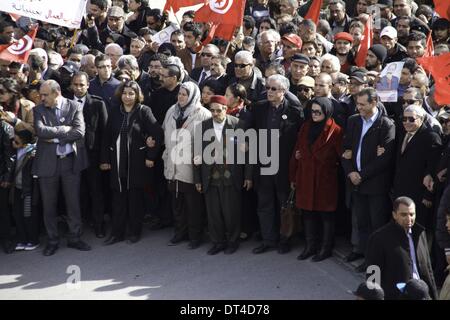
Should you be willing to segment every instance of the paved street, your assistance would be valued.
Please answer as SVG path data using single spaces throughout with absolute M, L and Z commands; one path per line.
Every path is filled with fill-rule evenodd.
M 170 229 L 155 231 L 145 231 L 143 238 L 138 244 L 130 245 L 124 242 L 106 247 L 88 231 L 84 237 L 94 248 L 89 252 L 80 252 L 66 247 L 64 239 L 56 254 L 51 257 L 43 257 L 42 246 L 34 252 L 17 252 L 10 255 L 0 254 L 0 299 L 224 299 L 354 299 L 346 292 L 355 288 L 362 279 L 336 258 L 317 263 L 295 260 L 302 247 L 298 243 L 290 254 L 280 255 L 275 251 L 259 255 L 252 254 L 250 250 L 258 244 L 252 240 L 243 243 L 236 254 L 209 256 L 205 253 L 211 244 L 205 244 L 195 250 L 187 250 L 187 242 L 173 248 L 166 245 L 171 235 Z M 79 289 L 65 285 L 70 274 L 66 273 L 67 268 L 74 265 L 79 266 L 81 273 L 81 281 Z

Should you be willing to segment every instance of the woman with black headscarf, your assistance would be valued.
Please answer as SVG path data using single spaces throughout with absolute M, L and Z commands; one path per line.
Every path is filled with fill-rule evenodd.
M 321 261 L 331 256 L 334 237 L 334 212 L 337 206 L 338 192 L 338 168 L 341 152 L 343 132 L 331 117 L 333 108 L 331 100 L 325 97 L 317 97 L 312 100 L 311 109 L 311 118 L 300 129 L 295 149 L 290 162 L 290 175 L 291 187 L 296 189 L 296 206 L 303 211 L 306 247 L 298 259 L 303 260 L 313 256 L 312 261 Z M 322 232 L 318 229 L 322 221 Z M 321 247 L 319 252 L 320 242 Z

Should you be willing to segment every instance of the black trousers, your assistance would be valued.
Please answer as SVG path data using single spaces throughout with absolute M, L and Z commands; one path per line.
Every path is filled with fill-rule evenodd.
M 22 196 L 22 189 L 15 188 L 14 194 L 13 211 L 13 215 L 16 226 L 16 239 L 17 243 L 27 244 L 28 243 L 36 244 L 39 243 L 39 219 L 38 212 L 37 208 L 32 206 L 31 209 L 30 216 L 25 217 L 24 212 L 24 200 Z
M 318 249 L 320 245 L 323 250 L 331 250 L 333 246 L 334 242 L 335 228 L 335 212 L 325 212 L 309 211 L 303 210 L 304 233 L 307 247 Z
M 44 221 L 48 237 L 49 244 L 59 244 L 59 239 L 57 217 L 58 213 L 57 210 L 59 191 L 62 186 L 63 193 L 66 205 L 67 221 L 69 232 L 67 236 L 69 242 L 75 242 L 79 240 L 82 226 L 80 208 L 80 173 L 73 173 L 73 155 L 65 158 L 57 160 L 57 167 L 55 175 L 51 177 L 43 177 L 39 178 L 40 187 L 43 206 L 43 211 Z
M 372 233 L 383 226 L 389 221 L 389 217 L 392 208 L 387 194 L 367 195 L 354 191 L 352 195 L 352 210 L 354 210 L 357 219 L 359 243 L 358 248 L 358 252 L 365 254 L 367 249 L 368 239 Z
M 205 206 L 202 194 L 196 191 L 194 184 L 186 183 L 179 181 L 169 181 L 169 189 L 172 193 L 172 206 L 174 218 L 175 230 L 175 236 L 183 237 L 187 235 L 190 240 L 201 240 L 203 235 L 205 215 Z
M 102 179 L 102 172 L 97 164 L 91 164 L 87 169 L 82 172 L 81 179 L 81 208 L 82 216 L 88 221 L 93 222 L 96 227 L 103 225 L 104 219 L 105 204 L 104 199 L 104 191 Z
M 11 236 L 11 219 L 10 215 L 11 213 L 9 205 L 9 189 L 1 188 L 0 186 L 0 240 L 10 240 Z
M 129 236 L 135 236 L 140 237 L 142 230 L 144 211 L 144 192 L 143 188 L 136 188 L 127 190 L 126 185 L 126 181 L 122 181 L 122 192 L 113 189 L 112 196 L 113 196 L 112 203 L 112 231 L 111 236 L 122 238 L 126 236 L 128 225 L 128 232 Z
M 241 226 L 241 192 L 236 190 L 234 186 L 218 186 L 210 185 L 205 194 L 205 199 L 208 221 L 208 228 L 211 241 L 216 244 L 235 243 L 239 241 Z
M 250 191 L 244 190 L 242 192 L 242 215 L 241 213 L 242 218 L 241 220 L 242 232 L 249 234 L 259 230 L 259 222 L 257 212 L 257 195 L 254 189 L 248 190 Z
M 276 185 L 276 176 L 261 176 L 259 181 L 257 193 L 258 199 L 258 218 L 259 216 L 261 234 L 264 243 L 271 246 L 277 245 L 280 234 L 280 214 L 281 206 L 287 201 L 288 195 L 288 190 L 281 190 Z

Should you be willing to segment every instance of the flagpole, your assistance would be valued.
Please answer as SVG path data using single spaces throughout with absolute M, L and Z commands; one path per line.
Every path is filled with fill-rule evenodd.
M 231 44 L 232 40 L 228 41 L 228 43 L 226 49 L 224 53 L 224 57 L 226 57 Z M 236 33 L 236 28 L 235 26 L 233 33 L 233 38 L 234 36 L 235 31 Z
M 76 40 L 77 42 L 77 37 L 79 30 L 78 28 L 74 30 L 74 33 L 72 37 L 71 42 L 70 48 L 72 48 L 75 44 Z

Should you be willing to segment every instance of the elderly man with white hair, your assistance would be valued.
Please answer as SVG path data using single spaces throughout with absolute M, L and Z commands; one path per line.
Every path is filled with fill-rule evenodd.
M 435 170 L 435 166 L 439 160 L 442 145 L 440 136 L 425 124 L 426 111 L 420 106 L 414 105 L 410 105 L 404 109 L 402 118 L 404 130 L 399 135 L 397 148 L 396 167 L 393 188 L 393 197 L 406 196 L 414 200 L 416 206 L 417 222 L 428 230 L 433 225 L 432 212 L 434 195 L 433 194 L 433 186 L 434 182 L 432 177 Z
M 260 70 L 254 66 L 254 59 L 252 53 L 245 50 L 243 50 L 238 52 L 235 56 L 234 60 L 234 64 L 235 78 L 230 80 L 230 84 L 237 83 L 241 84 L 246 88 L 247 94 L 247 98 L 252 102 L 256 102 L 265 99 L 265 82 Z
M 105 48 L 105 54 L 111 58 L 112 67 L 114 71 L 115 71 L 117 67 L 117 63 L 119 59 L 124 53 L 123 49 L 118 44 L 114 43 L 109 43 Z
M 44 62 L 43 68 L 44 66 L 44 68 L 41 74 L 42 78 L 42 80 L 47 80 L 52 79 L 58 81 L 59 81 L 59 73 L 55 70 L 51 68 L 49 68 L 49 60 L 47 52 L 44 49 L 40 48 L 36 48 L 31 50 L 29 56 L 33 56 L 34 55 L 38 56 L 42 58 Z
M 257 44 L 259 48 L 259 53 L 256 57 L 256 65 L 264 75 L 266 67 L 274 62 L 281 62 L 283 58 L 281 54 L 280 45 L 281 38 L 279 33 L 273 29 L 269 29 L 260 33 L 257 38 Z
M 253 121 L 253 127 L 257 132 L 259 141 L 258 148 L 264 147 L 258 153 L 258 162 L 256 170 L 256 189 L 258 196 L 257 212 L 259 217 L 261 234 L 263 243 L 252 251 L 256 254 L 263 253 L 279 245 L 279 253 L 285 253 L 289 251 L 288 239 L 280 236 L 280 213 L 281 207 L 287 200 L 290 188 L 288 174 L 289 163 L 296 141 L 296 136 L 304 119 L 301 109 L 292 105 L 285 95 L 289 88 L 289 80 L 285 77 L 277 74 L 270 76 L 267 80 L 267 99 L 256 103 L 252 109 Z M 270 155 L 269 162 L 264 158 L 264 154 Z M 267 153 L 263 152 L 265 147 Z

